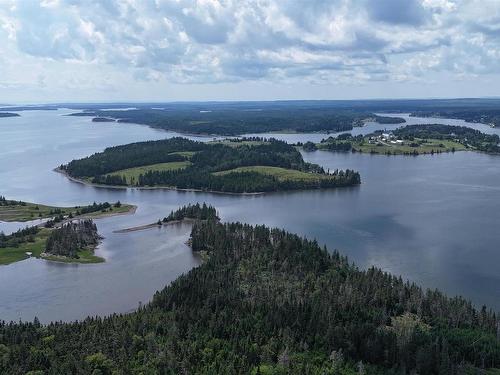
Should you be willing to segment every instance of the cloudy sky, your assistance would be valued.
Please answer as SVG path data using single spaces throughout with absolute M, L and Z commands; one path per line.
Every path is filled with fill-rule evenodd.
M 323 99 L 430 97 L 471 97 L 500 96 L 500 0 L 254 0 L 99 0 L 43 0 L 0 0 L 0 103 L 67 101 L 120 101 Z

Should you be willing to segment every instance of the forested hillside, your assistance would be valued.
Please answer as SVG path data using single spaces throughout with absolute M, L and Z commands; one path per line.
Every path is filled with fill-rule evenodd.
M 250 138 L 241 140 L 212 143 L 195 142 L 182 138 L 174 138 L 166 140 L 143 142 L 108 148 L 103 152 L 60 166 L 68 175 L 98 184 L 113 185 L 174 187 L 180 189 L 195 189 L 238 193 L 261 192 L 281 190 L 326 188 L 356 185 L 360 183 L 359 173 L 349 170 L 343 171 L 336 170 L 331 173 L 326 173 L 323 168 L 317 165 L 304 162 L 300 153 L 295 147 L 284 142 L 272 139 Z M 241 170 L 242 167 L 252 167 Z
M 427 291 L 375 268 L 362 272 L 336 252 L 330 252 L 316 243 L 278 229 L 235 223 L 223 224 L 211 219 L 194 223 L 192 231 L 192 249 L 209 253 L 206 262 L 174 282 L 156 295 L 151 303 L 130 314 L 88 319 L 77 323 L 54 323 L 44 327 L 38 323 L 4 323 L 0 325 L 0 372 L 11 374 L 39 373 L 128 374 L 380 374 L 494 374 L 480 370 L 500 366 L 500 346 L 497 317 L 485 308 L 478 310 L 462 298 L 449 298 L 437 291 Z

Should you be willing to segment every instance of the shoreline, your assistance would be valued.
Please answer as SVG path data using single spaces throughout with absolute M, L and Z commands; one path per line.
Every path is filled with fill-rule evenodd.
M 59 173 L 65 176 L 73 182 L 79 183 L 88 186 L 107 189 L 119 189 L 150 190 L 167 190 L 185 192 L 205 193 L 225 195 L 236 196 L 259 196 L 267 194 L 291 192 L 304 191 L 324 190 L 346 188 L 352 188 L 362 184 L 357 184 L 345 186 L 336 186 L 328 188 L 298 189 L 290 189 L 261 192 L 245 192 L 241 193 L 196 189 L 185 189 L 173 187 L 161 186 L 129 186 L 109 185 L 97 184 L 89 182 L 71 176 L 58 167 L 53 169 L 54 172 Z
M 101 188 L 116 189 L 125 189 L 148 190 L 168 190 L 188 192 L 210 193 L 215 194 L 233 195 L 242 196 L 248 195 L 249 196 L 262 195 L 267 193 L 265 192 L 247 192 L 239 193 L 208 190 L 196 189 L 186 189 L 173 187 L 163 186 L 127 186 L 111 185 L 97 184 L 90 182 L 85 181 L 71 176 L 66 172 L 57 167 L 52 170 L 65 176 L 70 180 L 74 182 L 93 187 Z

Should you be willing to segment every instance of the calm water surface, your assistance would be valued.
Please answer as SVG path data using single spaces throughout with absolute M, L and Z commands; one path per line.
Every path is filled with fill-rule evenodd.
M 56 205 L 74 205 L 117 200 L 138 205 L 137 214 L 97 220 L 98 228 L 105 238 L 96 253 L 106 258 L 106 263 L 94 265 L 67 265 L 32 259 L 0 267 L 0 320 L 30 320 L 37 316 L 43 321 L 80 319 L 86 316 L 130 311 L 149 300 L 155 292 L 200 262 L 185 244 L 191 230 L 187 224 L 124 234 L 112 233 L 117 229 L 153 222 L 181 204 L 203 201 L 216 205 L 223 219 L 276 226 L 314 238 L 331 249 L 338 249 L 361 267 L 375 265 L 428 287 L 442 289 L 451 294 L 462 294 L 477 303 L 500 309 L 500 273 L 497 266 L 500 262 L 498 221 L 500 209 L 500 188 L 499 157 L 469 152 L 412 157 L 330 153 L 322 151 L 304 154 L 305 159 L 328 168 L 349 168 L 361 171 L 363 183 L 360 187 L 322 191 L 276 193 L 258 196 L 236 196 L 163 190 L 108 189 L 91 187 L 72 182 L 51 170 L 56 166 L 103 149 L 108 146 L 178 135 L 132 124 L 93 123 L 87 118 L 62 116 L 70 111 L 24 111 L 21 117 L 0 119 L 0 194 L 9 198 Z M 276 136 L 291 142 L 315 139 L 321 134 L 282 134 Z M 369 124 L 354 131 L 372 132 L 376 127 L 391 128 L 395 125 Z M 0 222 L 0 230 L 10 231 L 26 224 Z M 459 120 L 423 119 L 427 122 L 452 123 Z M 471 124 L 492 131 L 499 131 L 480 124 Z M 419 119 L 411 118 L 416 123 L 423 123 Z

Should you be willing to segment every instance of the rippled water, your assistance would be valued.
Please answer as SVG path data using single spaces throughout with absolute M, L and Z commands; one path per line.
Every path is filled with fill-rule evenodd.
M 496 268 L 500 261 L 498 222 L 500 207 L 500 188 L 499 157 L 469 152 L 412 157 L 330 153 L 323 151 L 303 154 L 307 161 L 318 163 L 327 168 L 349 168 L 361 171 L 363 184 L 358 187 L 333 190 L 275 193 L 257 196 L 240 196 L 160 190 L 112 189 L 90 187 L 73 182 L 51 170 L 58 165 L 103 149 L 108 146 L 150 139 L 159 139 L 177 135 L 134 124 L 92 123 L 89 118 L 63 116 L 67 111 L 36 111 L 22 113 L 21 117 L 0 119 L 0 194 L 9 198 L 56 205 L 73 205 L 116 200 L 139 205 L 135 215 L 119 216 L 97 220 L 98 228 L 105 238 L 96 253 L 106 258 L 106 263 L 91 265 L 67 265 L 32 259 L 0 267 L 0 319 L 32 319 L 37 315 L 42 321 L 79 319 L 89 315 L 129 311 L 150 300 L 154 292 L 198 264 L 199 260 L 185 244 L 191 228 L 186 224 L 123 234 L 112 233 L 117 229 L 152 222 L 183 203 L 206 201 L 217 206 L 223 219 L 276 226 L 314 238 L 331 249 L 338 249 L 361 267 L 378 266 L 428 287 L 438 287 L 452 294 L 463 294 L 478 304 L 485 303 L 500 310 L 500 274 Z M 317 138 L 320 134 L 283 134 L 274 136 L 293 142 Z M 19 227 L 17 223 L 0 223 L 0 230 L 8 231 Z M 369 124 L 354 130 L 370 132 L 381 125 Z M 424 119 L 428 122 L 453 123 L 457 120 Z M 422 123 L 419 119 L 411 118 L 411 122 Z M 493 130 L 485 125 L 472 125 Z

